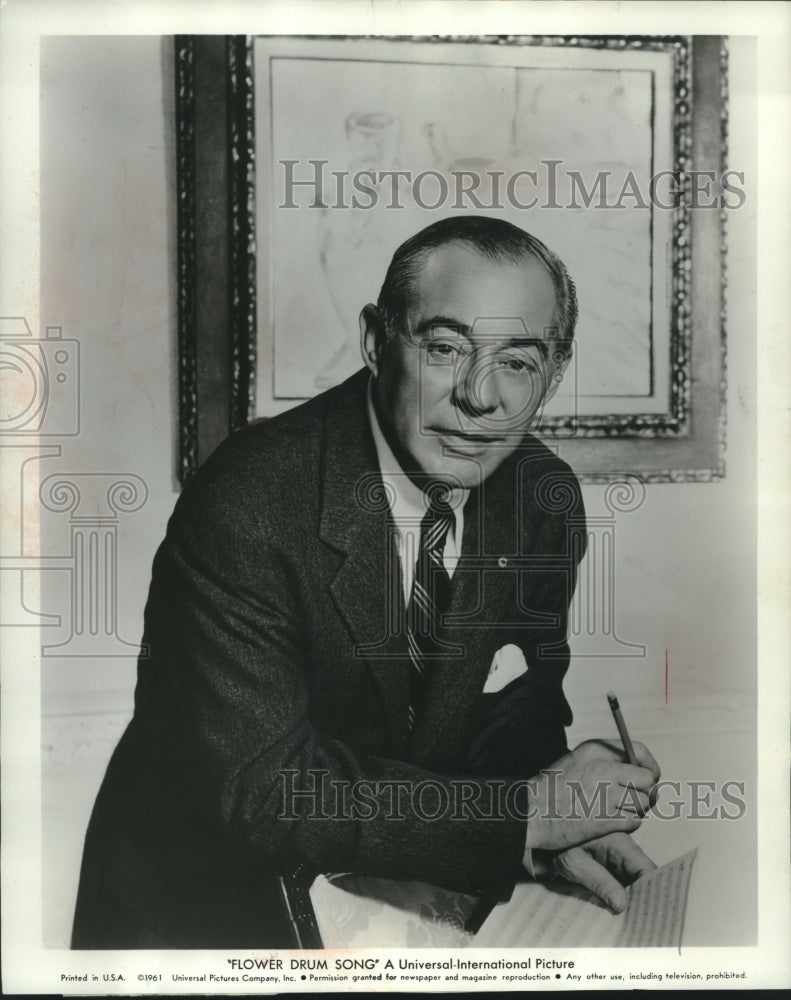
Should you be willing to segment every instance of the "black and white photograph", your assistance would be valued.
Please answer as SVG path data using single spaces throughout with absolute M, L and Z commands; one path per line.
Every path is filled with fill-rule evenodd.
M 2 542 L 3 991 L 103 995 L 577 989 L 735 989 L 789 986 L 788 405 L 787 282 L 789 199 L 782 166 L 789 156 L 789 5 L 515 3 L 65 4 L 8 2 L 2 20 L 3 268 L 0 291 Z

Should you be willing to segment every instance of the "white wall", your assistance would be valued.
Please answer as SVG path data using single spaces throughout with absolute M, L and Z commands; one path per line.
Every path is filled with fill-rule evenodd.
M 145 481 L 150 495 L 142 509 L 119 518 L 119 637 L 139 643 L 152 557 L 177 496 L 174 478 L 176 321 L 173 96 L 172 42 L 155 37 L 98 37 L 42 38 L 41 159 L 42 323 L 63 326 L 63 335 L 80 340 L 82 389 L 80 435 L 64 442 L 62 457 L 40 461 L 41 472 L 135 473 Z M 84 828 L 107 760 L 131 712 L 136 661 L 132 658 L 43 659 L 42 689 L 44 786 L 44 883 L 52 905 L 45 906 L 45 943 L 56 947 L 67 944 Z M 65 573 L 44 573 L 45 610 L 68 616 L 70 593 Z M 41 526 L 50 552 L 69 551 L 68 515 L 50 515 Z M 45 630 L 44 642 L 63 641 L 69 628 Z M 95 480 L 86 490 L 99 501 L 100 484 Z
M 143 509 L 120 518 L 119 558 L 120 572 L 119 635 L 131 641 L 139 640 L 141 616 L 153 552 L 177 495 L 174 475 L 175 419 L 175 232 L 172 67 L 170 44 L 157 37 L 107 37 L 42 39 L 41 162 L 42 323 L 62 325 L 64 337 L 78 338 L 81 352 L 81 421 L 79 437 L 65 441 L 61 458 L 41 461 L 41 472 L 135 473 L 144 480 L 150 493 Z M 63 694 L 88 687 L 97 693 L 127 691 L 134 675 L 134 659 L 114 662 L 49 664 L 48 690 Z M 52 517 L 46 524 L 53 551 L 64 532 Z
M 172 63 L 171 42 L 154 37 L 47 38 L 42 44 L 41 158 L 42 322 L 64 326 L 64 336 L 79 338 L 82 354 L 82 430 L 57 459 L 42 460 L 41 472 L 133 472 L 146 481 L 150 495 L 143 509 L 120 519 L 119 635 L 131 642 L 139 639 L 151 560 L 175 500 L 175 236 Z M 745 772 L 753 768 L 755 655 L 754 280 L 750 202 L 730 217 L 728 474 L 724 483 L 650 486 L 642 509 L 619 519 L 617 526 L 616 619 L 621 638 L 646 645 L 646 657 L 620 659 L 575 658 L 566 688 L 577 715 L 572 740 L 608 729 L 604 692 L 617 689 L 636 735 L 649 717 L 661 752 L 672 754 L 675 737 L 700 725 L 701 712 L 715 704 L 743 735 Z M 83 831 L 107 758 L 131 711 L 135 660 L 102 658 L 43 660 L 45 942 L 54 947 L 67 945 Z M 750 50 L 746 42 L 732 48 L 731 166 L 750 170 L 749 81 Z M 46 575 L 47 611 L 66 612 L 69 595 L 62 573 Z M 54 518 L 47 530 L 52 551 L 68 548 L 67 522 Z M 584 488 L 589 514 L 605 513 L 601 486 Z M 668 696 L 665 705 L 665 650 L 669 659 Z

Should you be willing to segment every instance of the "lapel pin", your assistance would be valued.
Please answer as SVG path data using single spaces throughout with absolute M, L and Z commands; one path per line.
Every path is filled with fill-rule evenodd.
M 499 568 L 503 569 L 507 567 L 508 562 L 507 558 L 503 556 L 498 558 L 498 564 Z

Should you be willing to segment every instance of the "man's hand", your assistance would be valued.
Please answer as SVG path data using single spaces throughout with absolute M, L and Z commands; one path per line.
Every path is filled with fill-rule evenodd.
M 554 864 L 557 873 L 569 881 L 581 885 L 596 895 L 615 913 L 623 912 L 627 904 L 627 895 L 624 888 L 642 875 L 656 867 L 629 835 L 622 833 L 613 833 L 555 855 Z
M 639 765 L 626 764 L 624 751 L 620 744 L 603 740 L 591 740 L 581 744 L 574 750 L 566 754 L 529 783 L 529 804 L 526 849 L 538 848 L 557 852 L 565 850 L 612 833 L 631 833 L 639 827 L 642 818 L 653 803 L 652 791 L 660 776 L 660 769 L 650 752 L 640 743 L 633 744 Z

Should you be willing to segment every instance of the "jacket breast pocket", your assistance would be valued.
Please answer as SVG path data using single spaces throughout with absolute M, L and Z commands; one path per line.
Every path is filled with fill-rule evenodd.
M 494 654 L 483 690 L 483 694 L 494 694 L 500 691 L 527 671 L 527 664 L 522 650 L 511 642 L 499 648 Z

